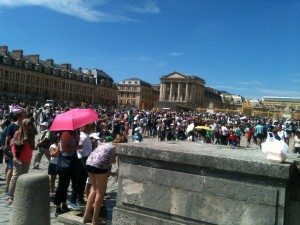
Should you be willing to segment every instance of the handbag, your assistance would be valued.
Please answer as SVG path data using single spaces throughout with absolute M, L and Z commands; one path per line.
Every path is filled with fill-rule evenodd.
M 56 171 L 58 175 L 63 175 L 67 176 L 76 173 L 78 166 L 77 167 L 77 162 L 78 160 L 76 155 L 72 156 L 67 156 L 60 153 L 60 155 L 59 155 L 56 167 Z
M 24 144 L 15 144 L 16 151 L 16 155 L 17 159 L 18 159 L 20 155 L 24 148 Z
M 266 141 L 261 144 L 263 153 L 267 153 L 267 159 L 270 161 L 280 163 L 284 162 L 286 159 L 288 151 L 288 145 L 282 140 L 278 141 L 280 140 L 275 139 L 274 134 L 273 134 L 270 132 L 268 132 L 268 135 Z

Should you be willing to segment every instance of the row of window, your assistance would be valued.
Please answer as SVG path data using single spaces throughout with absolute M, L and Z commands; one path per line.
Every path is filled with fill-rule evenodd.
M 118 86 L 119 90 L 124 91 L 135 91 L 142 92 L 147 94 L 151 94 L 155 91 L 153 89 L 149 88 L 144 88 L 132 86 L 119 86 L 119 88 Z
M 119 104 L 121 105 L 125 105 L 138 106 L 136 105 L 137 103 L 135 99 L 134 99 L 129 99 L 125 100 L 119 100 Z
M 140 91 L 140 87 L 126 86 L 119 86 L 119 90 L 134 91 Z
M 61 77 L 68 78 L 75 80 L 82 81 L 95 84 L 95 79 L 90 77 L 74 73 L 69 73 L 68 71 L 64 71 L 59 69 L 53 69 L 49 67 L 45 67 L 39 64 L 33 64 L 27 61 L 27 62 L 16 60 L 12 60 L 11 58 L 5 57 L 3 60 L 4 64 L 11 66 L 15 66 L 17 67 L 26 69 L 41 73 L 53 75 Z M 0 60 L 1 62 L 1 57 Z
M 67 82 L 45 78 L 39 77 L 32 75 L 5 70 L 0 69 L 0 80 L 9 81 L 18 83 L 34 85 L 45 87 L 52 87 L 56 89 L 62 89 L 67 91 L 82 92 L 89 94 L 92 94 L 92 88 L 86 87 L 88 86 L 83 86 L 70 83 Z

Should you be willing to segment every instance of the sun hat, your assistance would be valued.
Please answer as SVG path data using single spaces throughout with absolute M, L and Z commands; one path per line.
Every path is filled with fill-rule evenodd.
M 44 122 L 39 125 L 42 126 L 48 127 L 49 126 L 48 122 Z

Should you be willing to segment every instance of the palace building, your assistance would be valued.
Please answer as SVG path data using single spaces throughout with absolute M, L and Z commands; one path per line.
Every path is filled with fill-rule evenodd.
M 263 106 L 269 109 L 274 110 L 282 110 L 286 109 L 295 110 L 300 110 L 300 97 L 288 97 L 270 96 L 263 96 L 262 98 L 262 102 Z
M 0 46 L 0 93 L 2 96 L 16 96 L 20 99 L 29 100 L 38 100 L 42 101 L 46 99 L 51 99 L 60 102 L 69 102 L 78 103 L 83 102 L 89 104 L 101 104 L 109 106 L 116 105 L 117 103 L 118 90 L 116 86 L 113 82 L 113 79 L 101 70 L 91 70 L 73 69 L 70 63 L 60 64 L 56 64 L 53 59 L 41 60 L 39 55 L 24 55 L 22 50 L 14 50 L 9 52 L 7 46 Z
M 142 109 L 151 109 L 154 107 L 154 103 L 158 101 L 159 96 L 159 92 L 150 84 L 140 79 L 136 78 L 131 78 L 123 80 L 116 86 L 118 86 L 119 92 L 118 100 L 118 104 L 122 106 L 127 106 L 134 107 Z
M 203 106 L 205 98 L 204 89 L 205 81 L 197 76 L 183 74 L 178 72 L 173 72 L 169 74 L 164 75 L 160 78 L 161 82 L 160 89 L 160 94 L 159 101 L 156 105 L 157 108 L 184 109 L 194 109 Z

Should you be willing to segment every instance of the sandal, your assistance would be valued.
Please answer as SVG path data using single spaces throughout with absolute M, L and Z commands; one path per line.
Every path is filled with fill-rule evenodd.
M 98 223 L 94 222 L 92 222 L 92 225 L 105 225 L 106 223 L 106 221 L 105 220 L 99 219 Z
M 90 218 L 83 218 L 83 224 L 90 223 L 92 223 L 92 219 Z
M 9 204 L 12 204 L 13 202 L 13 198 L 11 197 L 9 197 L 7 201 L 8 201 Z

